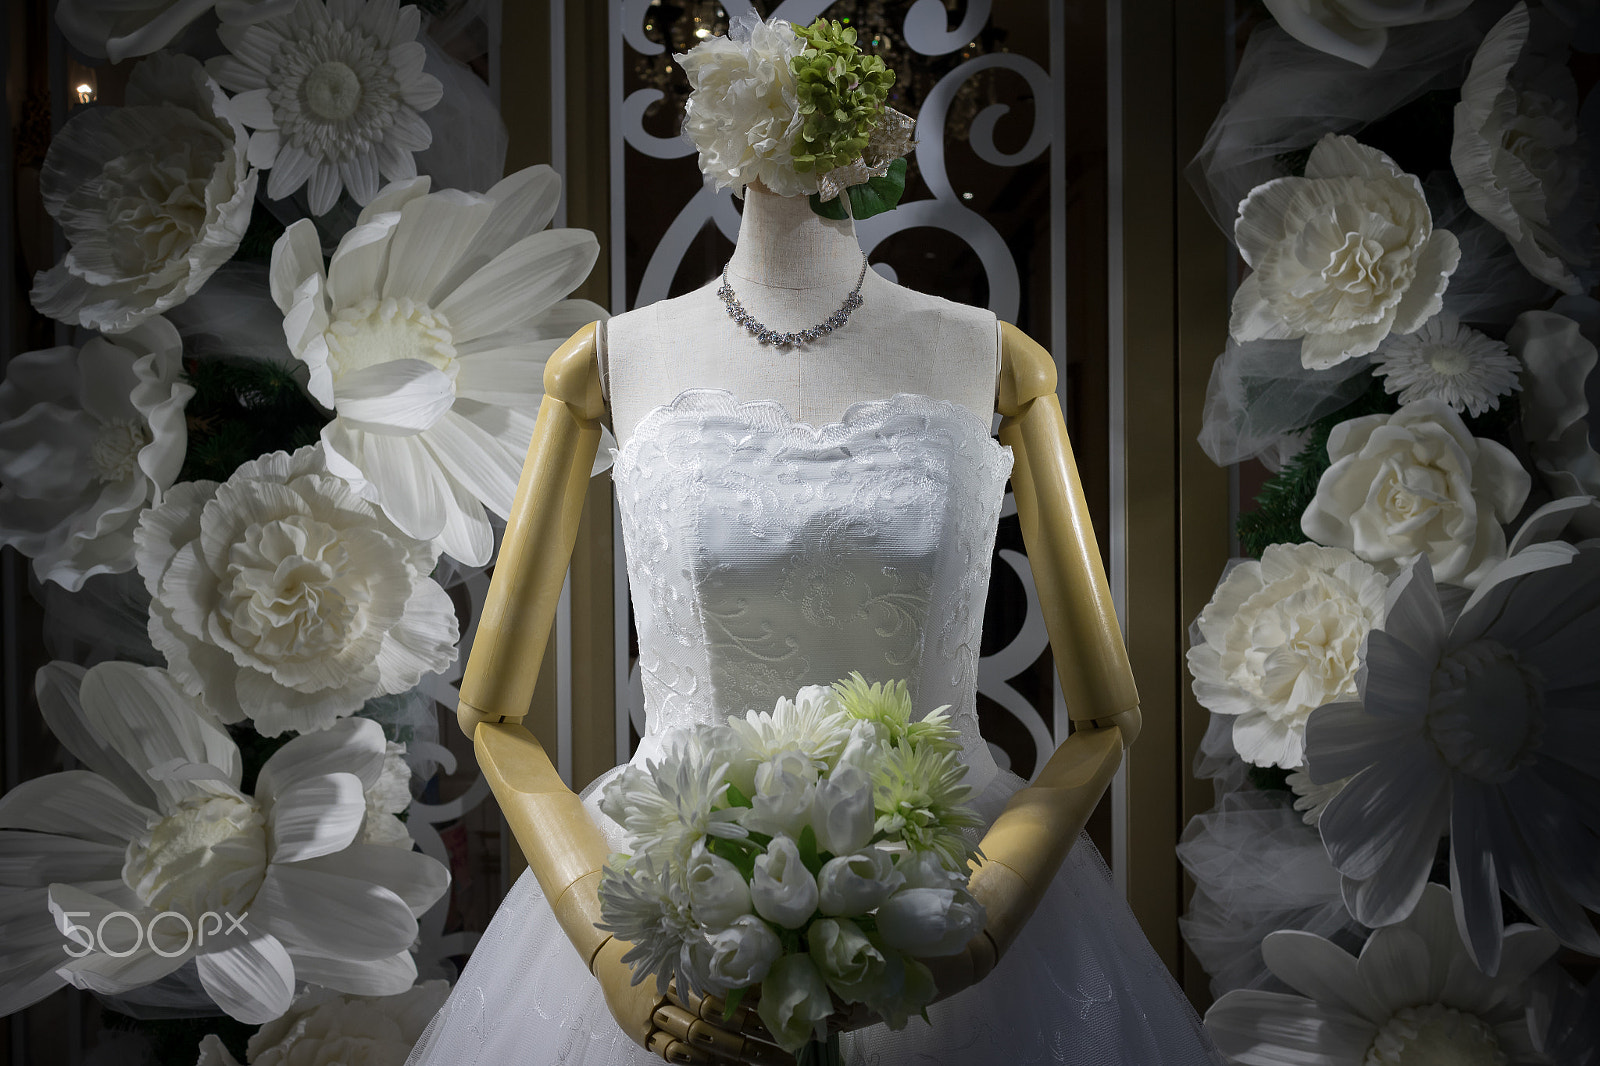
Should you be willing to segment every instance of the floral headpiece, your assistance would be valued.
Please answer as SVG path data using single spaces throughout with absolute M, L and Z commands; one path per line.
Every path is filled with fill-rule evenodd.
M 912 146 L 913 119 L 885 105 L 894 76 L 879 57 L 865 54 L 856 45 L 856 30 L 821 18 L 808 27 L 747 15 L 734 19 L 728 37 L 711 37 L 677 58 L 693 89 L 686 106 L 684 131 L 698 149 L 700 167 L 715 187 L 741 190 L 755 180 L 781 196 L 810 195 L 814 211 L 829 218 L 863 218 L 895 207 L 904 188 L 905 156 Z

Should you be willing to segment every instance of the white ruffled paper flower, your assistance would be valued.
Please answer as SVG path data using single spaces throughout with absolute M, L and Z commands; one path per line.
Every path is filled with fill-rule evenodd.
M 1595 652 L 1600 646 L 1600 541 L 1576 546 L 1560 542 L 1532 543 L 1491 571 L 1452 625 L 1448 623 L 1424 558 L 1392 585 L 1384 627 L 1368 635 L 1358 700 L 1314 711 L 1307 725 L 1307 769 L 1319 784 L 1352 777 L 1325 809 L 1317 826 L 1331 859 L 1343 876 L 1344 899 L 1355 917 L 1368 926 L 1389 925 L 1410 913 L 1424 889 L 1441 835 L 1449 832 L 1451 881 L 1462 937 L 1485 972 L 1498 972 L 1503 892 L 1562 941 L 1590 954 L 1600 953 L 1600 937 L 1585 910 L 1600 901 L 1600 830 L 1589 815 L 1600 788 L 1600 752 L 1592 738 L 1600 691 Z
M 1309 544 L 1277 544 L 1267 547 L 1260 561 L 1247 560 L 1231 569 L 1195 622 L 1201 640 L 1190 649 L 1187 657 L 1197 701 L 1215 713 L 1233 716 L 1232 740 L 1241 757 L 1252 764 L 1292 769 L 1303 764 L 1305 718 L 1318 706 L 1354 695 L 1359 649 L 1369 630 L 1382 621 L 1387 580 L 1373 567 L 1346 550 Z
M 1319 1066 L 1528 1066 L 1547 1063 L 1530 1031 L 1530 1007 L 1542 1006 L 1533 976 L 1554 956 L 1557 944 L 1545 931 L 1521 924 L 1493 934 L 1503 945 L 1501 973 L 1490 977 L 1474 965 L 1455 929 L 1450 891 L 1431 884 L 1407 920 L 1374 931 L 1356 958 L 1320 935 L 1286 929 L 1269 934 L 1262 943 L 1265 960 L 1275 975 L 1300 995 L 1252 989 L 1230 991 L 1206 1013 L 1205 1025 L 1222 1052 L 1241 1066 L 1281 1066 L 1286 1063 L 1315 1063 Z
M 1312 148 L 1303 177 L 1278 178 L 1254 188 L 1240 205 L 1234 236 L 1242 256 L 1253 269 L 1236 291 L 1230 325 L 1232 336 L 1239 341 L 1302 339 L 1301 358 L 1306 369 L 1323 369 L 1371 352 L 1391 333 L 1413 333 L 1442 307 L 1442 296 L 1461 256 L 1459 244 L 1451 231 L 1435 228 L 1420 182 L 1382 153 L 1347 136 L 1329 133 Z
M 1386 49 L 1389 29 L 1452 18 L 1470 6 L 1472 0 L 1263 0 L 1266 6 L 1286 32 L 1310 48 L 1371 68 Z
M 414 688 L 424 674 L 443 669 L 455 659 L 458 627 L 451 599 L 430 575 L 438 555 L 425 543 L 406 536 L 327 468 L 320 446 L 307 446 L 290 455 L 278 451 L 241 465 L 227 482 L 185 482 L 170 492 L 161 506 L 146 512 L 137 535 L 139 570 L 151 595 L 150 636 L 177 677 L 225 722 L 248 718 L 264 736 L 325 729 L 373 697 Z
M 807 47 L 784 19 L 766 21 L 750 16 L 734 20 L 727 37 L 709 37 L 685 54 L 675 56 L 693 90 L 686 104 L 683 131 L 698 149 L 700 169 L 715 187 L 740 190 L 756 180 L 776 195 L 789 197 L 817 193 L 816 174 L 795 172 L 792 149 L 803 123 L 791 61 Z
M 392 996 L 351 996 L 324 989 L 312 989 L 297 998 L 287 1014 L 262 1026 L 249 1038 L 245 1063 L 249 1066 L 403 1066 L 418 1039 L 449 994 L 449 983 L 434 979 Z M 197 1066 L 244 1066 L 229 1053 L 219 1038 L 209 1034 L 201 1041 Z
M 280 200 L 307 185 L 311 212 L 321 215 L 331 209 L 345 189 L 358 204 L 370 203 L 385 181 L 403 181 L 417 176 L 413 153 L 430 147 L 433 132 L 419 113 L 435 106 L 442 97 L 442 82 L 423 71 L 426 52 L 419 40 L 420 8 L 392 0 L 300 0 L 287 15 L 246 25 L 225 24 L 218 33 L 230 54 L 212 59 L 207 66 L 219 83 L 238 94 L 228 103 L 232 117 L 252 129 L 248 152 L 252 165 L 271 169 L 266 194 Z
M 399 847 L 409 851 L 415 844 L 406 823 L 396 816 L 407 810 L 412 800 L 410 788 L 411 770 L 405 759 L 406 746 L 392 741 L 387 743 L 384 763 L 377 782 L 365 791 L 367 811 L 359 839 L 361 843 Z
M 1558 58 L 1524 57 L 1532 25 L 1526 3 L 1519 3 L 1490 30 L 1474 58 L 1455 111 L 1451 161 L 1470 207 L 1506 235 L 1521 262 L 1535 277 L 1568 293 L 1580 293 L 1585 287 L 1577 272 L 1590 267 L 1595 250 L 1595 192 L 1593 176 L 1585 172 L 1581 139 L 1577 123 L 1577 93 L 1572 75 Z
M 182 343 L 174 327 L 158 315 L 115 338 L 93 338 L 81 348 L 65 347 L 22 353 L 8 362 L 0 389 L 0 545 L 10 545 L 32 559 L 36 576 L 76 592 L 92 574 L 127 572 L 134 566 L 134 530 L 142 509 L 159 500 L 181 470 L 188 443 L 183 410 L 195 390 L 181 381 Z
M 256 187 L 256 173 L 247 166 L 244 129 L 227 118 L 225 97 L 196 60 L 187 56 L 162 54 L 143 60 L 130 75 L 124 107 L 97 107 L 76 112 L 52 140 L 39 181 L 45 209 L 62 227 L 70 250 L 58 265 L 36 274 L 30 300 L 42 315 L 105 332 L 119 333 L 184 301 L 233 255 L 247 227 Z
M 1433 317 L 1414 333 L 1389 336 L 1373 355 L 1373 374 L 1382 377 L 1386 393 L 1399 395 L 1402 405 L 1433 397 L 1445 402 L 1452 410 L 1478 416 L 1499 406 L 1499 399 L 1521 388 L 1518 377 L 1522 364 L 1508 353 L 1508 345 L 1460 323 L 1454 316 L 1442 313 Z
M 543 231 L 559 201 L 559 179 L 549 167 L 537 166 L 512 174 L 483 194 L 446 190 L 429 194 L 426 176 L 388 186 L 361 212 L 356 225 L 342 238 L 326 270 L 315 226 L 307 219 L 292 224 L 273 249 L 271 285 L 291 351 L 310 368 L 309 392 L 337 416 L 322 430 L 331 469 L 380 506 L 401 530 L 472 566 L 486 565 L 493 551 L 493 533 L 485 509 L 508 516 L 542 394 L 542 364 L 577 328 L 606 314 L 590 301 L 562 299 L 585 278 L 599 253 L 594 234 L 580 229 Z
M 268 1022 L 287 1011 L 298 980 L 362 995 L 394 995 L 412 986 L 417 970 L 408 949 L 417 934 L 417 919 L 448 887 L 445 867 L 420 853 L 355 843 L 366 809 L 363 790 L 377 783 L 386 750 L 381 728 L 368 719 L 346 719 L 328 731 L 294 738 L 267 759 L 251 795 L 240 791 L 240 751 L 222 727 L 164 670 L 111 661 L 87 670 L 59 661 L 39 671 L 39 706 L 56 736 L 85 769 L 36 777 L 0 798 L 0 821 L 10 858 L 0 869 L 0 1014 L 19 1010 L 65 984 L 114 995 L 142 987 L 193 961 L 205 992 L 230 1016 L 253 1025 Z
M 1360 417 L 1338 424 L 1328 438 L 1330 466 L 1320 478 L 1315 497 L 1301 518 L 1305 535 L 1325 545 L 1345 547 L 1391 576 L 1425 554 L 1438 580 L 1473 589 L 1507 553 L 1503 524 L 1514 519 L 1530 491 L 1531 479 L 1511 452 L 1495 441 L 1473 437 L 1459 416 L 1440 400 L 1426 399 L 1405 406 L 1398 412 Z
M 292 10 L 297 0 L 59 0 L 55 13 L 57 23 L 65 37 L 79 50 L 91 57 L 106 57 L 114 64 L 133 57 L 147 55 L 167 46 L 190 24 L 213 9 L 225 20 L 244 22 L 280 16 Z
M 1600 495 L 1600 456 L 1591 445 L 1586 384 L 1597 363 L 1597 347 L 1583 336 L 1577 321 L 1550 311 L 1528 311 L 1518 317 L 1506 340 L 1526 366 L 1525 385 L 1520 404 L 1523 435 L 1546 485 L 1558 496 Z

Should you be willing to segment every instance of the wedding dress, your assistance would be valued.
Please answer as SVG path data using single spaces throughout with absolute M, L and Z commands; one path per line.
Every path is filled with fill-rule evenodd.
M 977 657 L 990 560 L 1012 453 L 990 436 L 988 423 L 965 407 L 910 394 L 854 405 L 840 422 L 817 428 L 795 421 L 775 402 L 740 403 L 724 391 L 692 390 L 645 416 L 616 457 L 614 471 L 638 633 L 647 731 L 635 760 L 649 758 L 672 730 L 774 705 L 776 698 L 859 671 L 870 680 L 905 679 L 918 709 L 949 705 L 962 736 L 977 808 L 991 821 L 1023 781 L 996 765 L 978 730 L 975 702 Z M 1081 837 L 1021 936 L 989 976 L 895 1033 L 880 1024 L 843 1036 L 846 1062 L 875 1066 L 923 1064 L 1185 1064 L 1219 1062 L 1189 1005 L 1141 933 L 1090 841 Z M 529 872 L 505 899 L 452 994 L 409 1059 L 415 1066 L 618 1066 L 661 1061 L 624 1037 Z M 586 802 L 614 848 L 621 844 L 618 827 L 598 811 L 599 793 L 615 770 L 587 789 Z

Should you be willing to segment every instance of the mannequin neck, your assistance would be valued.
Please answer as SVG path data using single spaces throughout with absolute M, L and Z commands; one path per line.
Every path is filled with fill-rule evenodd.
M 755 185 L 746 189 L 739 238 L 727 271 L 731 279 L 779 289 L 836 289 L 842 280 L 846 289 L 853 285 L 860 272 L 862 255 L 851 220 L 831 221 L 814 214 L 806 197 L 779 197 Z

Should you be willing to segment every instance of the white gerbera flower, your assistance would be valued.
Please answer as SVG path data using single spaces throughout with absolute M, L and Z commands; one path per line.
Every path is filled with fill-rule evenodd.
M 31 558 L 40 581 L 54 581 L 75 593 L 92 574 L 128 572 L 134 565 L 134 530 L 141 511 L 170 487 L 182 467 L 188 440 L 183 410 L 195 390 L 181 381 L 182 343 L 174 327 L 157 315 L 115 338 L 94 338 L 80 348 L 65 347 L 22 353 L 6 364 L 0 399 L 0 545 L 9 544 Z
M 1426 559 L 1420 559 L 1392 585 L 1384 627 L 1370 633 L 1363 659 L 1359 702 L 1332 704 L 1311 714 L 1306 733 L 1307 770 L 1319 784 L 1352 777 L 1325 809 L 1317 826 L 1330 857 L 1344 877 L 1344 899 L 1357 919 L 1370 926 L 1389 925 L 1409 914 L 1424 890 L 1439 839 L 1449 830 L 1451 879 L 1463 938 L 1486 973 L 1500 967 L 1501 893 L 1509 895 L 1533 919 L 1582 952 L 1600 954 L 1600 937 L 1585 911 L 1600 900 L 1600 830 L 1589 814 L 1600 790 L 1600 753 L 1592 739 L 1600 689 L 1594 651 L 1600 647 L 1600 541 L 1577 546 L 1556 542 L 1530 544 L 1491 570 L 1453 624 L 1447 623 Z
M 1293 769 L 1303 762 L 1305 717 L 1321 705 L 1354 695 L 1359 648 L 1370 628 L 1381 621 L 1387 582 L 1377 570 L 1348 551 L 1311 544 L 1277 544 L 1267 547 L 1260 561 L 1245 560 L 1229 572 L 1195 622 L 1200 638 L 1187 655 L 1196 699 L 1211 712 L 1233 716 L 1232 736 L 1235 748 L 1248 763 Z
M 431 130 L 420 114 L 436 105 L 444 93 L 440 80 L 423 72 L 426 49 L 417 40 L 421 17 L 419 7 L 392 0 L 302 0 L 284 16 L 247 25 L 225 24 L 218 33 L 231 54 L 215 58 L 207 65 L 219 83 L 238 94 L 229 103 L 231 116 L 254 130 L 248 145 L 251 164 L 271 170 L 266 193 L 280 200 L 306 184 L 312 213 L 321 215 L 331 209 L 344 189 L 362 206 L 373 200 L 384 181 L 406 180 L 417 176 L 413 153 L 431 145 Z
M 144 516 L 137 534 L 137 564 L 152 597 L 149 635 L 178 678 L 225 722 L 247 717 L 266 736 L 325 729 L 372 697 L 403 692 L 455 660 L 458 626 L 452 602 L 430 575 L 438 555 L 426 543 L 409 538 L 329 471 L 320 446 L 307 446 L 290 455 L 278 451 L 241 465 L 226 483 L 184 482 Z
M 297 0 L 59 0 L 55 12 L 57 24 L 72 45 L 90 57 L 106 57 L 114 64 L 133 57 L 147 55 L 166 47 L 191 23 L 215 8 L 223 19 L 244 22 L 281 15 L 292 9 Z
M 1475 55 L 1455 110 L 1451 162 L 1470 207 L 1506 235 L 1522 264 L 1539 279 L 1568 293 L 1580 293 L 1586 286 L 1577 273 L 1591 266 L 1597 245 L 1594 232 L 1595 182 L 1584 161 L 1575 82 L 1563 60 L 1545 56 L 1526 56 L 1532 27 L 1528 5 L 1519 2 L 1491 29 Z
M 685 54 L 675 56 L 693 90 L 686 104 L 683 132 L 698 148 L 700 168 L 714 187 L 741 190 L 755 180 L 778 196 L 796 196 L 817 193 L 816 174 L 795 172 L 792 149 L 803 123 L 791 61 L 807 47 L 788 22 L 777 18 L 764 22 L 752 15 L 734 20 L 728 37 L 708 37 Z
M 599 253 L 595 236 L 585 230 L 543 230 L 559 199 L 559 178 L 543 165 L 508 176 L 483 195 L 450 190 L 429 194 L 427 177 L 389 186 L 363 210 L 325 268 L 316 230 L 308 219 L 292 224 L 274 248 L 271 281 L 290 348 L 310 369 L 309 392 L 337 416 L 322 431 L 330 467 L 378 505 L 409 536 L 428 541 L 467 565 L 484 566 L 491 556 L 493 536 L 485 509 L 508 516 L 542 394 L 542 364 L 577 328 L 606 314 L 589 301 L 562 299 L 587 275 Z
M 246 1061 L 250 1066 L 403 1066 L 429 1022 L 448 997 L 450 986 L 445 980 L 431 980 L 393 996 L 348 996 L 326 989 L 311 989 L 297 998 L 287 1014 L 262 1026 L 248 1041 Z M 240 1066 L 216 1035 L 207 1034 L 200 1044 L 197 1066 Z
M 1508 345 L 1460 323 L 1452 314 L 1435 315 L 1415 333 L 1389 336 L 1373 355 L 1373 373 L 1383 378 L 1385 392 L 1399 395 L 1402 405 L 1432 397 L 1443 401 L 1453 410 L 1477 416 L 1499 406 L 1499 398 L 1522 388 L 1517 378 L 1522 364 L 1508 353 Z
M 1281 1066 L 1286 1063 L 1316 1063 L 1322 1066 L 1533 1066 L 1547 1062 L 1530 1032 L 1529 1007 L 1541 1006 L 1532 977 L 1553 957 L 1558 945 L 1545 931 L 1521 924 L 1496 933 L 1504 963 L 1498 976 L 1488 976 L 1474 965 L 1455 930 L 1450 891 L 1431 884 L 1408 919 L 1373 932 L 1357 958 L 1319 935 L 1286 929 L 1269 934 L 1262 943 L 1265 960 L 1275 975 L 1301 995 L 1259 990 L 1234 990 L 1221 997 L 1206 1014 L 1205 1025 L 1222 1052 L 1241 1066 Z
M 256 173 L 247 166 L 245 130 L 226 116 L 226 98 L 194 58 L 166 54 L 149 57 L 134 68 L 126 92 L 127 106 L 88 108 L 75 113 L 52 140 L 39 181 L 45 209 L 62 227 L 70 250 L 60 264 L 36 274 L 30 299 L 40 314 L 105 332 L 119 333 L 184 301 L 233 255 L 247 227 L 256 187 Z
M 233 1018 L 259 1025 L 285 1013 L 298 980 L 365 995 L 395 994 L 409 988 L 417 976 L 409 948 L 417 933 L 416 918 L 446 891 L 449 876 L 443 865 L 419 853 L 355 843 L 366 809 L 363 790 L 377 783 L 386 750 L 381 727 L 365 719 L 347 719 L 326 732 L 297 737 L 275 752 L 262 767 L 253 795 L 240 791 L 240 751 L 222 727 L 164 670 L 111 661 L 87 670 L 60 661 L 40 670 L 37 686 L 41 710 L 58 739 L 85 768 L 34 778 L 0 798 L 0 826 L 11 859 L 0 868 L 0 1014 L 19 1010 L 66 983 L 111 995 L 143 987 L 193 960 L 206 993 Z

